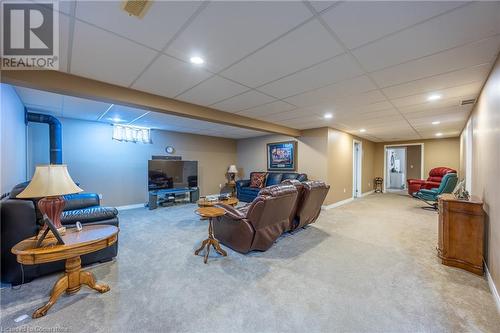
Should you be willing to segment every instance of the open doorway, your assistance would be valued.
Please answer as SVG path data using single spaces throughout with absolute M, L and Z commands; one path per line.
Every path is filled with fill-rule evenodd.
M 357 198 L 362 196 L 362 142 L 354 139 L 353 144 L 353 198 Z
M 387 164 L 386 173 L 386 190 L 401 190 L 405 189 L 406 183 L 406 147 L 391 147 L 387 148 L 386 159 L 387 157 L 386 166 Z
M 384 171 L 385 178 L 384 183 L 384 188 L 387 190 L 405 190 L 407 187 L 407 179 L 423 179 L 423 155 L 424 149 L 423 144 L 418 143 L 416 144 L 409 144 L 391 145 L 385 146 Z

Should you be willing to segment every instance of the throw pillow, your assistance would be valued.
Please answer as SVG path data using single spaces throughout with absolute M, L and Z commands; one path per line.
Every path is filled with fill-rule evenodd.
M 263 188 L 265 183 L 266 175 L 268 173 L 262 172 L 255 172 L 251 174 L 250 185 L 250 187 L 257 188 Z

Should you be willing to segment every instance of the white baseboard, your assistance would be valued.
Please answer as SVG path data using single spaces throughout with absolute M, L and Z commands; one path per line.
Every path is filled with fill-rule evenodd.
M 134 204 L 121 206 L 115 207 L 118 211 L 128 210 L 133 209 L 140 208 L 144 208 L 145 206 L 145 204 L 144 203 L 140 203 L 138 204 Z
M 329 205 L 323 205 L 322 208 L 323 210 L 327 210 L 341 206 L 350 202 L 354 200 L 353 198 L 350 198 L 340 201 L 334 203 Z
M 323 210 L 327 210 L 341 206 L 350 202 L 354 200 L 354 198 L 349 198 L 344 200 L 328 205 L 323 205 L 322 208 Z M 371 194 L 374 193 L 374 190 L 373 190 L 363 193 L 362 193 L 361 197 L 363 197 Z
M 497 308 L 497 310 L 500 314 L 500 297 L 493 280 L 491 276 L 487 266 L 485 262 L 485 269 L 487 280 Z

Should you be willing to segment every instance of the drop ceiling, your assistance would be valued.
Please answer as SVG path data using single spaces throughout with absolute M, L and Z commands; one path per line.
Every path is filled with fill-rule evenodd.
M 237 139 L 266 135 L 268 133 L 230 126 L 154 112 L 126 106 L 101 102 L 97 101 L 21 87 L 15 87 L 17 93 L 28 111 L 43 113 L 59 117 L 91 121 L 95 121 L 112 124 L 124 124 L 155 129 L 204 135 Z
M 443 132 L 443 137 L 458 136 L 473 106 L 460 106 L 460 100 L 477 97 L 500 50 L 500 2 L 338 2 L 332 1 L 188 2 L 154 1 L 143 19 L 131 17 L 121 9 L 121 1 L 79 1 L 62 3 L 60 23 L 61 71 L 218 109 L 299 129 L 330 126 L 376 141 L 433 138 L 436 132 Z M 195 54 L 206 59 L 202 66 L 194 66 L 188 61 Z M 427 101 L 428 94 L 440 94 L 442 99 L 432 102 Z M 325 121 L 323 114 L 332 112 L 333 118 Z M 148 115 L 141 118 L 144 122 L 153 117 Z M 440 125 L 432 125 L 432 121 L 440 121 Z M 182 123 L 187 128 L 192 124 Z

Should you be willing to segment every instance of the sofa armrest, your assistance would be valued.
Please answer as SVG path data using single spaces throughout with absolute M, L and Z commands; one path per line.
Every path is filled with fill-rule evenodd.
M 407 182 L 409 184 L 417 184 L 421 185 L 425 184 L 426 180 L 422 179 L 408 179 Z
M 247 180 L 240 180 L 236 181 L 236 185 L 237 189 L 240 188 L 244 187 L 248 187 L 250 184 L 250 179 L 245 179 Z
M 233 207 L 232 206 L 221 203 L 214 206 L 219 207 L 225 210 L 225 215 L 235 220 L 240 220 L 244 218 L 245 218 L 245 214 L 244 214 Z
M 65 202 L 64 211 L 70 211 L 74 210 L 83 209 L 100 205 L 100 200 L 98 194 L 94 193 L 80 193 L 76 194 L 63 195 Z

